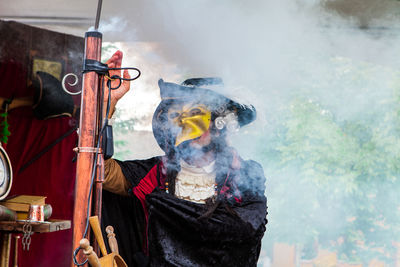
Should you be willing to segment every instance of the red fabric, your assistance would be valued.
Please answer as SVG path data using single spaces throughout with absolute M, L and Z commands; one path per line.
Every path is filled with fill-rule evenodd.
M 158 165 L 155 165 L 149 172 L 139 183 L 137 186 L 133 187 L 133 190 L 132 190 L 135 195 L 140 201 L 142 205 L 145 217 L 146 223 L 146 233 L 144 233 L 143 234 L 145 238 L 144 239 L 143 249 L 144 253 L 148 254 L 148 238 L 147 234 L 148 216 L 148 212 L 145 200 L 146 196 L 147 195 L 153 192 L 153 191 L 158 185 L 157 179 L 157 175 Z
M 20 194 L 41 195 L 47 196 L 46 203 L 51 204 L 53 208 L 53 214 L 51 218 L 58 219 L 72 220 L 73 210 L 73 203 L 76 165 L 71 161 L 76 154 L 71 150 L 77 145 L 77 136 L 76 131 L 64 139 L 27 168 L 20 173 L 20 168 L 43 149 L 69 130 L 74 126 L 73 119 L 66 117 L 55 118 L 46 120 L 38 120 L 34 117 L 30 107 L 11 110 L 8 119 L 11 133 L 6 149 L 13 166 L 14 178 L 10 195 Z M 33 234 L 29 252 L 23 251 L 21 245 L 19 253 L 19 266 L 39 266 L 43 267 L 52 266 L 70 266 L 72 251 L 72 229 L 51 233 Z
M 133 192 L 138 199 L 140 200 L 145 214 L 146 219 L 147 221 L 148 213 L 146 206 L 145 199 L 146 195 L 152 193 L 154 189 L 158 186 L 157 177 L 157 170 L 158 166 L 156 164 L 149 172 L 139 183 L 137 186 L 133 187 Z
M 22 64 L 15 61 L 11 59 L 7 60 L 0 61 L 0 97 L 7 98 L 7 99 L 14 98 L 22 97 L 33 96 L 33 92 L 27 87 L 27 69 Z

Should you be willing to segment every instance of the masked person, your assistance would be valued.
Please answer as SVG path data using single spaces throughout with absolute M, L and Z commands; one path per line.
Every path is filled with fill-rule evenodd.
M 257 115 L 253 107 L 240 104 L 208 88 L 222 83 L 220 78 L 198 78 L 187 80 L 181 84 L 169 83 L 162 80 L 158 83 L 162 100 L 154 114 L 152 123 L 154 136 L 165 155 L 144 160 L 120 161 L 112 159 L 106 160 L 102 215 L 102 226 L 113 225 L 118 239 L 120 253 L 129 266 L 256 266 L 261 247 L 261 240 L 265 231 L 267 209 L 265 195 L 265 180 L 262 168 L 258 163 L 241 159 L 227 143 L 226 138 L 228 133 L 253 121 Z M 112 110 L 118 100 L 130 87 L 126 84 L 118 96 L 112 99 Z M 107 63 L 112 67 L 120 65 L 122 54 L 118 56 Z

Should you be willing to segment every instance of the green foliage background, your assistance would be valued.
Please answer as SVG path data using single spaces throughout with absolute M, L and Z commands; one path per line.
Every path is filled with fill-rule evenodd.
M 337 251 L 341 260 L 366 263 L 374 257 L 390 263 L 393 259 L 395 249 L 393 242 L 400 241 L 400 194 L 400 72 L 392 68 L 370 63 L 360 62 L 346 58 L 331 58 L 321 66 L 319 62 L 301 61 L 310 63 L 297 71 L 302 77 L 296 91 L 279 110 L 271 132 L 256 136 L 260 145 L 256 154 L 266 168 L 269 205 L 269 223 L 265 241 L 267 247 L 276 242 L 283 242 L 300 245 L 303 249 L 303 258 L 311 258 L 315 255 L 317 246 Z M 347 102 L 340 95 L 351 95 L 354 101 Z M 336 95 L 328 95 L 332 90 L 336 90 Z M 325 91 L 327 95 L 320 94 Z

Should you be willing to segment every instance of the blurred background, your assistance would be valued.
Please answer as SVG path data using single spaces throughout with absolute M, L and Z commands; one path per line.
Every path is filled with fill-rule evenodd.
M 218 76 L 223 78 L 226 86 L 223 93 L 254 105 L 258 112 L 258 120 L 231 137 L 231 144 L 238 149 L 243 158 L 256 160 L 262 164 L 267 178 L 268 220 L 259 266 L 400 266 L 400 56 L 400 0 L 297 0 L 263 1 L 201 0 L 189 1 L 122 0 L 118 1 L 104 1 L 103 16 L 100 24 L 104 39 L 103 59 L 107 60 L 117 48 L 125 54 L 123 65 L 139 67 L 144 75 L 138 80 L 131 83 L 131 91 L 120 101 L 114 126 L 116 157 L 120 159 L 145 158 L 162 153 L 151 134 L 151 117 L 159 101 L 158 79 L 179 83 L 190 77 Z M 97 2 L 59 1 L 15 1 L 11 3 L 0 2 L 0 19 L 14 20 L 36 26 L 81 36 L 93 24 Z

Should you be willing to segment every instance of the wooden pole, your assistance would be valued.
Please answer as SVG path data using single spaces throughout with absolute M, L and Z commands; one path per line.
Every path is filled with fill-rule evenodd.
M 13 267 L 18 267 L 18 244 L 20 236 L 17 235 L 13 238 L 15 238 L 14 251 L 14 260 Z
M 79 246 L 79 242 L 83 237 L 87 219 L 87 209 L 90 209 L 89 192 L 94 159 L 95 153 L 93 148 L 97 145 L 95 143 L 98 137 L 98 114 L 99 75 L 94 71 L 83 74 L 83 82 L 80 119 L 77 167 L 76 182 L 75 189 L 73 225 L 73 251 Z M 101 61 L 101 51 L 102 33 L 95 31 L 85 33 L 85 59 Z M 78 262 L 83 262 L 85 258 L 81 252 L 77 257 Z
M 0 266 L 3 267 L 7 267 L 9 266 L 11 242 L 11 233 L 7 232 L 4 232 L 2 235 L 2 242 L 1 255 Z

